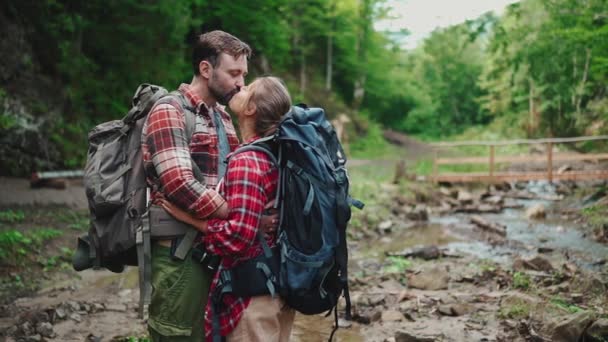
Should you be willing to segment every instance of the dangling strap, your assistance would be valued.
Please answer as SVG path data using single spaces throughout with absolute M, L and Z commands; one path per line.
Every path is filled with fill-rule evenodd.
M 334 312 L 334 326 L 332 330 L 329 338 L 328 341 L 331 342 L 335 333 L 336 333 L 339 327 L 338 318 L 338 314 L 337 309 L 338 311 L 337 305 L 336 305 L 333 310 Z
M 151 299 L 152 286 L 151 285 L 151 250 L 150 227 L 148 213 L 147 210 L 142 217 L 141 225 L 137 228 L 136 235 L 136 248 L 139 268 L 139 284 L 140 290 L 139 313 L 140 318 L 147 319 L 148 309 Z

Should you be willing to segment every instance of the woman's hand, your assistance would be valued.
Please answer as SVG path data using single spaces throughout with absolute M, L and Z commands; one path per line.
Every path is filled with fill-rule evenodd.
M 171 215 L 176 219 L 192 226 L 203 233 L 207 233 L 207 220 L 198 219 L 193 216 L 189 213 L 176 206 L 170 202 L 164 199 L 160 199 L 159 202 L 162 207 Z

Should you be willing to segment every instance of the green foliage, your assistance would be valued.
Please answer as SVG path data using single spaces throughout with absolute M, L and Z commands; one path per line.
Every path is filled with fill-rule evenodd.
M 412 262 L 410 260 L 400 257 L 389 256 L 387 259 L 388 264 L 389 265 L 384 267 L 384 272 L 387 273 L 397 273 L 401 274 L 411 267 L 412 266 Z
M 372 121 L 368 121 L 367 131 L 364 136 L 359 137 L 349 145 L 352 158 L 363 159 L 380 159 L 384 158 L 391 159 L 398 155 L 398 149 L 392 145 L 389 144 L 383 137 L 383 131 L 380 125 Z
M 604 204 L 596 204 L 583 208 L 581 212 L 583 216 L 587 219 L 589 223 L 594 226 L 599 226 L 603 224 L 608 224 L 608 206 Z
M 530 276 L 524 273 L 519 272 L 515 272 L 513 275 L 512 284 L 514 288 L 519 289 L 525 290 L 529 289 L 531 282 Z
M 528 317 L 530 313 L 530 307 L 524 303 L 519 303 L 506 307 L 501 307 L 498 313 L 498 317 L 502 319 L 524 319 Z
M 387 33 L 375 31 L 374 22 L 386 16 L 386 3 L 382 0 L 267 0 L 261 1 L 159 0 L 143 3 L 135 1 L 9 1 L 1 8 L 9 18 L 28 28 L 27 38 L 34 51 L 21 56 L 25 68 L 53 79 L 65 95 L 61 108 L 62 114 L 47 131 L 53 144 L 59 146 L 59 163 L 66 168 L 82 167 L 85 156 L 86 133 L 94 124 L 123 116 L 130 105 L 130 97 L 139 83 L 150 82 L 172 88 L 191 79 L 190 44 L 200 32 L 223 29 L 248 42 L 254 51 L 250 64 L 250 75 L 275 74 L 286 80 L 294 100 L 325 107 L 330 115 L 362 113 L 370 129 L 357 131 L 365 138 L 354 140 L 353 155 L 362 158 L 392 154 L 382 140 L 379 125 L 432 139 L 451 137 L 471 127 L 482 133 L 491 120 L 504 120 L 509 123 L 507 137 L 521 136 L 599 134 L 608 133 L 608 103 L 605 85 L 608 81 L 608 27 L 605 17 L 605 0 L 525 0 L 512 4 L 500 18 L 487 13 L 477 19 L 435 31 L 411 52 L 403 50 L 398 43 L 408 32 Z M 51 105 L 34 101 L 28 105 L 33 113 L 45 113 Z M 0 129 L 9 129 L 15 124 L 14 117 L 1 114 Z M 579 146 L 582 150 L 606 148 L 597 143 Z M 0 88 L 0 100 L 7 94 Z
M 41 228 L 27 233 L 23 233 L 13 229 L 6 230 L 0 232 L 0 264 L 18 264 L 26 257 L 30 254 L 32 255 L 37 253 L 36 250 L 44 245 L 44 243 L 62 235 L 62 232 L 54 229 L 46 228 Z
M 551 303 L 558 307 L 563 309 L 569 312 L 570 313 L 576 313 L 582 311 L 583 311 L 583 309 L 575 305 L 570 303 L 566 300 L 560 297 L 554 297 L 551 299 Z
M 22 222 L 25 218 L 25 214 L 23 211 L 19 210 L 15 210 L 7 209 L 9 210 L 0 211 L 0 222 L 7 223 L 15 223 Z

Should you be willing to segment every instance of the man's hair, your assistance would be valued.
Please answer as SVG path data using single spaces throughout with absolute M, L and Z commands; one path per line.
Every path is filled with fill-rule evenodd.
M 192 59 L 192 63 L 194 75 L 199 75 L 199 64 L 204 60 L 209 62 L 215 69 L 219 64 L 219 54 L 224 53 L 230 55 L 236 58 L 245 55 L 248 59 L 251 55 L 251 49 L 248 44 L 245 43 L 229 33 L 219 30 L 214 30 L 200 35 L 194 44 Z

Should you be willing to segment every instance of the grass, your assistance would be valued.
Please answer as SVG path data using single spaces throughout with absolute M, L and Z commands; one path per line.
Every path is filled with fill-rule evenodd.
M 502 319 L 514 319 L 518 320 L 527 318 L 530 314 L 530 310 L 529 306 L 523 303 L 520 303 L 509 306 L 500 309 L 498 313 L 498 317 Z
M 571 313 L 578 313 L 576 312 L 584 311 L 583 309 L 573 304 L 571 304 L 566 300 L 560 297 L 553 297 L 550 301 L 552 304 Z
M 25 214 L 24 212 L 20 210 L 15 210 L 10 209 L 6 210 L 0 211 L 0 222 L 7 223 L 15 223 L 22 222 L 25 218 Z
M 530 276 L 524 273 L 518 272 L 514 272 L 512 280 L 512 284 L 513 288 L 522 289 L 522 290 L 526 290 L 530 288 L 531 280 Z
M 401 257 L 390 256 L 386 259 L 389 263 L 390 264 L 384 267 L 384 272 L 387 273 L 394 273 L 401 274 L 411 267 L 413 263 L 409 260 Z
M 0 264 L 17 265 L 23 262 L 26 257 L 31 254 L 36 254 L 38 249 L 43 246 L 46 242 L 62 235 L 63 233 L 58 230 L 50 228 L 41 228 L 36 230 L 24 233 L 14 229 L 10 229 L 5 231 L 0 232 Z
M 604 224 L 608 224 L 608 205 L 604 204 L 595 204 L 590 206 L 589 206 L 582 209 L 581 213 L 590 224 L 594 226 L 600 226 Z

